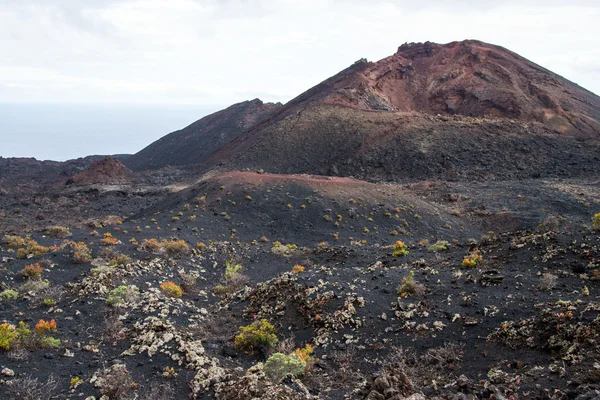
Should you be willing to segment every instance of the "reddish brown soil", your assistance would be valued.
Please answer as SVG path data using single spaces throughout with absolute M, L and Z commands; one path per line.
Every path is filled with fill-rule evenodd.
M 80 185 L 101 184 L 115 184 L 132 183 L 136 178 L 132 171 L 127 168 L 123 163 L 116 159 L 109 156 L 103 160 L 94 162 L 89 168 L 69 178 L 66 183 L 67 185 L 74 184 Z

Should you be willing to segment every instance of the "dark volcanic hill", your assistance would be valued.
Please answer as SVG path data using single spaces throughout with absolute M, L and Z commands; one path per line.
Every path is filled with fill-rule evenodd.
M 107 156 L 106 158 L 95 162 L 87 169 L 69 178 L 66 182 L 67 185 L 75 184 L 79 185 L 102 184 L 118 184 L 133 183 L 136 178 L 134 173 L 130 170 L 120 161 L 113 157 Z
M 362 60 L 297 97 L 213 155 L 205 167 L 216 165 L 229 170 L 242 168 L 261 169 L 276 173 L 310 173 L 390 180 L 440 178 L 447 179 L 502 178 L 581 175 L 597 170 L 600 133 L 600 97 L 504 48 L 476 41 L 464 41 L 441 45 L 428 42 L 402 45 L 394 55 L 374 63 Z
M 266 116 L 277 110 L 282 104 L 264 103 L 259 99 L 255 99 L 236 104 L 198 120 L 185 128 L 171 133 L 154 142 L 125 161 L 126 165 L 132 169 L 139 170 L 157 169 L 167 166 L 184 166 L 202 163 L 216 151 Z

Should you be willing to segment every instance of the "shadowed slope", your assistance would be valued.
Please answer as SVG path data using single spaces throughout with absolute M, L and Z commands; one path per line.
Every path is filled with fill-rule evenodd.
M 126 160 L 126 165 L 135 170 L 157 169 L 167 166 L 183 166 L 201 163 L 216 151 L 267 115 L 276 110 L 281 104 L 265 103 L 258 99 L 236 104 L 201 119 L 185 128 L 166 135 Z

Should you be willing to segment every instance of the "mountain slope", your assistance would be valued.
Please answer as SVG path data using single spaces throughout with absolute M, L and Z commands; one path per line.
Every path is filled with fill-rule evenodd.
M 200 119 L 187 127 L 169 134 L 156 141 L 129 158 L 125 162 L 128 167 L 134 170 L 158 169 L 168 165 L 175 166 L 183 166 L 197 164 L 206 160 L 209 156 L 257 122 L 277 109 L 281 104 L 265 103 L 258 99 L 236 104 Z
M 70 177 L 66 182 L 67 185 L 75 184 L 78 185 L 103 184 L 120 184 L 131 183 L 136 180 L 135 174 L 125 166 L 122 162 L 115 158 L 108 156 L 103 159 L 104 160 L 95 161 L 89 168 Z
M 428 43 L 402 45 L 396 54 L 375 63 L 362 60 L 297 97 L 213 155 L 203 167 L 208 168 L 216 165 L 225 170 L 248 168 L 277 173 L 307 173 L 352 176 L 371 179 L 400 180 L 410 178 L 470 179 L 474 178 L 497 179 L 539 176 L 575 176 L 597 171 L 600 127 L 600 97 L 503 48 L 476 41 L 464 41 L 443 45 Z

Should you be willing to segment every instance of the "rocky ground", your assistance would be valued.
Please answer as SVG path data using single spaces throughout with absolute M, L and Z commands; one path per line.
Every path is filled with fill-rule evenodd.
M 600 397 L 599 334 L 600 237 L 591 220 L 600 207 L 598 182 L 575 180 L 530 180 L 487 183 L 431 181 L 407 184 L 368 183 L 347 178 L 327 178 L 302 175 L 284 176 L 239 172 L 212 177 L 184 188 L 152 185 L 86 186 L 63 188 L 30 197 L 2 197 L 0 260 L 0 392 L 5 399 L 69 398 L 142 399 L 199 398 L 234 399 L 474 399 L 478 398 L 589 399 Z

